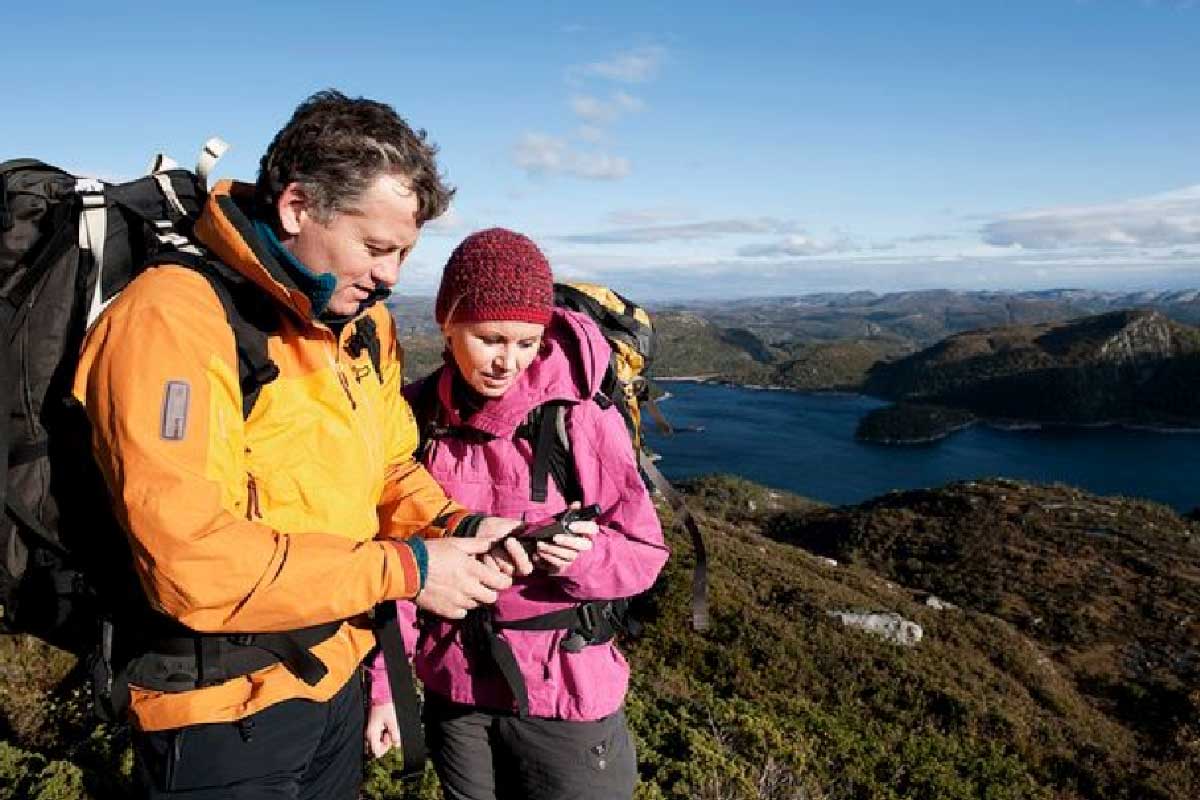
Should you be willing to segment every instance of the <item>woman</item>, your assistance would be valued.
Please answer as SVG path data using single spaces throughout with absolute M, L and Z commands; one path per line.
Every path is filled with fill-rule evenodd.
M 632 596 L 650 587 L 669 556 L 657 516 L 640 475 L 621 413 L 598 392 L 612 351 L 591 318 L 553 306 L 553 280 L 548 262 L 533 242 L 521 234 L 497 228 L 471 234 L 449 257 L 438 294 L 435 316 L 446 338 L 446 365 L 405 391 L 423 429 L 432 432 L 422 460 L 451 497 L 479 511 L 526 521 L 526 534 L 541 529 L 556 515 L 579 504 L 598 510 L 595 520 L 570 523 L 547 540 L 527 543 L 533 564 L 508 564 L 516 579 L 491 608 L 462 622 L 423 619 L 415 643 L 415 670 L 425 685 L 427 740 L 447 799 L 523 798 L 630 798 L 636 778 L 635 754 L 622 709 L 628 682 L 628 665 L 612 642 L 613 616 L 607 600 Z M 395 717 L 381 660 L 372 669 L 372 706 L 367 729 L 368 743 L 377 756 L 397 742 Z M 540 471 L 535 463 L 553 436 L 557 458 Z M 414 619 L 411 603 L 400 607 L 401 621 Z

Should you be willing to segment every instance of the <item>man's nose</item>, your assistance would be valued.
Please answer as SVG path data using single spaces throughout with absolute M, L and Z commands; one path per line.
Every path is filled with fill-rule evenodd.
M 396 255 L 389 255 L 384 257 L 376 258 L 372 266 L 371 276 L 376 285 L 389 289 L 396 285 L 402 259 Z

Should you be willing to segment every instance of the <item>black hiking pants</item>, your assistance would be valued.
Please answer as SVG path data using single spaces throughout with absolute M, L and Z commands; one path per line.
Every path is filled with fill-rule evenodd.
M 432 693 L 426 696 L 425 721 L 427 742 L 446 800 L 631 800 L 636 779 L 636 755 L 623 710 L 597 721 L 570 721 L 536 718 L 520 718 L 515 715 L 456 705 Z
M 357 671 L 333 698 L 323 703 L 298 699 L 280 702 L 238 722 L 201 724 L 165 731 L 133 733 L 133 739 L 140 796 L 149 800 L 184 798 L 191 800 L 286 798 L 293 800 L 356 800 L 362 780 L 364 714 L 360 678 Z

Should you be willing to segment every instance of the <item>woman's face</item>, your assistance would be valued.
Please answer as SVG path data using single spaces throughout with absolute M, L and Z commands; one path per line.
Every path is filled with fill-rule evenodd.
M 445 331 L 449 347 L 458 370 L 469 386 L 484 397 L 495 398 L 503 396 L 538 354 L 545 326 L 522 321 L 486 321 L 470 323 L 456 323 L 447 326 Z

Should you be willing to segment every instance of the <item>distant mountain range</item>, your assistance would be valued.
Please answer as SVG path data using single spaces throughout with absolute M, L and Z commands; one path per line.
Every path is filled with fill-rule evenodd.
M 1074 289 L 1015 292 L 962 292 L 946 290 L 915 291 L 880 294 L 868 291 L 691 303 L 649 304 L 657 312 L 683 312 L 695 314 L 721 328 L 745 328 L 766 342 L 802 341 L 894 337 L 924 347 L 957 332 L 1002 325 L 1043 323 L 1134 307 L 1154 308 L 1180 323 L 1200 324 L 1200 289 L 1178 291 L 1108 292 Z
M 1170 320 L 1160 311 L 1134 308 L 1057 323 L 1005 326 L 958 334 L 908 357 L 873 365 L 863 386 L 865 393 L 899 401 L 899 405 L 867 415 L 859 428 L 860 437 L 878 441 L 919 441 L 938 437 L 979 417 L 992 420 L 1065 424 L 1135 424 L 1159 426 L 1199 427 L 1200 419 L 1200 329 Z
M 656 304 L 653 298 L 633 298 L 651 308 L 660 341 L 659 352 L 648 372 L 657 377 L 694 376 L 742 384 L 778 386 L 803 390 L 861 390 L 873 365 L 906 357 L 957 333 L 1009 325 L 1036 325 L 1137 307 L 1154 309 L 1177 323 L 1200 325 L 1200 290 L 1122 293 L 1072 289 L 1022 292 L 961 292 L 937 290 L 880 294 L 868 291 L 686 303 Z M 442 343 L 433 320 L 433 298 L 395 296 L 389 301 L 407 356 L 406 374 L 418 378 L 441 362 Z

